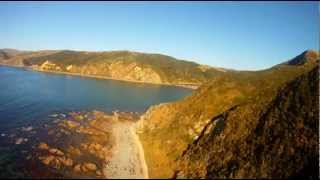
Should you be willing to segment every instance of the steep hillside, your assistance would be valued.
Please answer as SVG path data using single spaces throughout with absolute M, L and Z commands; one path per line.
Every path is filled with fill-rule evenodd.
M 23 51 L 19 51 L 14 49 L 0 49 L 0 60 L 3 59 L 8 59 L 12 57 L 20 54 L 24 52 Z
M 240 105 L 234 107 L 211 119 L 195 141 L 187 148 L 179 162 L 179 170 L 176 175 L 181 178 L 238 178 L 251 177 L 266 178 L 275 177 L 286 178 L 294 176 L 301 176 L 318 178 L 318 131 L 319 121 L 318 117 L 319 111 L 318 103 L 319 90 L 317 82 L 319 80 L 318 67 L 315 67 L 312 71 L 300 76 L 283 87 L 271 102 L 265 103 L 254 99 Z
M 12 63 L 16 65 L 16 64 L 13 59 L 15 57 L 24 53 L 23 51 L 20 51 L 12 49 L 0 49 L 0 63 L 6 63 L 10 61 L 10 59 Z
M 21 51 L 13 49 L 0 49 L 0 64 L 3 64 L 13 66 L 24 66 L 24 59 L 41 56 L 49 55 L 49 54 L 57 52 L 58 51 L 49 51 L 51 50 L 45 51 L 35 51 L 37 52 L 29 51 Z
M 200 84 L 215 76 L 226 73 L 224 69 L 205 67 L 196 63 L 187 61 L 179 60 L 172 57 L 159 54 L 152 54 L 124 51 L 98 52 L 63 51 L 60 51 L 49 55 L 27 58 L 24 59 L 24 65 L 31 66 L 36 69 L 43 70 L 47 70 L 72 73 L 79 73 L 83 75 L 92 75 L 101 76 L 124 80 L 166 84 Z
M 318 53 L 316 56 L 296 56 L 301 58 L 294 65 L 283 63 L 266 70 L 253 72 L 228 72 L 223 76 L 214 78 L 196 90 L 194 94 L 176 103 L 163 104 L 150 108 L 142 117 L 140 133 L 141 139 L 144 146 L 150 177 L 173 177 L 176 170 L 180 170 L 177 177 L 275 177 L 285 177 L 294 175 L 300 168 L 287 160 L 293 157 L 301 157 L 297 160 L 303 167 L 307 160 L 299 154 L 301 151 L 290 150 L 292 156 L 281 152 L 278 157 L 271 153 L 272 157 L 266 154 L 271 148 L 285 148 L 282 152 L 288 152 L 288 147 L 298 141 L 306 137 L 311 138 L 310 142 L 303 142 L 303 151 L 307 153 L 308 159 L 315 154 L 309 148 L 314 146 L 314 141 L 318 140 L 313 127 L 309 128 L 310 124 L 307 121 L 314 125 L 318 107 L 314 99 L 318 97 L 314 93 L 317 86 L 317 77 L 315 73 L 308 79 L 300 77 L 318 67 L 319 59 Z M 275 162 L 280 162 L 278 167 L 289 168 L 291 170 L 274 173 L 270 165 Z M 297 91 L 298 94 L 288 95 L 282 95 L 283 100 L 277 96 L 282 93 L 286 94 L 293 85 L 288 85 L 289 81 L 297 84 L 291 92 Z M 274 132 L 279 133 L 279 137 L 289 134 L 297 134 L 287 139 L 276 140 Z M 254 170 L 253 160 L 256 156 L 261 166 Z M 291 98 L 305 98 L 298 107 L 292 108 L 299 101 Z M 248 164 L 243 164 L 237 157 L 250 160 Z M 270 108 L 275 102 L 282 103 L 279 108 Z M 276 130 L 264 131 L 269 126 L 278 128 Z M 253 141 L 256 131 L 261 138 Z M 291 128 L 296 122 L 299 130 Z M 314 54 L 311 50 L 302 54 Z M 302 122 L 300 118 L 311 118 Z M 213 137 L 222 139 L 212 141 Z M 301 107 L 306 112 L 298 111 Z M 248 145 L 240 146 L 248 141 Z M 290 114 L 288 118 L 281 117 Z M 270 121 L 265 126 L 264 121 Z M 208 128 L 213 125 L 218 128 Z M 273 114 L 271 110 L 279 112 Z M 310 93 L 305 96 L 301 93 Z M 269 118 L 273 115 L 278 115 L 273 118 Z M 210 130 L 204 132 L 206 127 Z M 281 146 L 280 142 L 286 143 Z M 214 166 L 219 165 L 213 168 L 210 163 Z M 244 169 L 248 167 L 253 169 Z
M 318 57 L 319 57 L 319 52 L 311 50 L 307 51 L 306 51 L 292 59 L 285 63 L 283 64 L 294 65 L 302 65 L 308 61 L 308 60 L 315 59 Z

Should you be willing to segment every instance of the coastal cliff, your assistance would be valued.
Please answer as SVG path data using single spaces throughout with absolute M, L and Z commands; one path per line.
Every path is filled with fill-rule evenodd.
M 17 65 L 31 68 L 40 71 L 47 71 L 59 73 L 67 73 L 85 76 L 93 76 L 112 79 L 139 82 L 158 84 L 179 85 L 190 87 L 196 87 L 214 77 L 223 75 L 230 70 L 202 65 L 193 62 L 177 59 L 169 56 L 158 54 L 153 54 L 125 51 L 95 52 L 73 51 L 66 50 L 58 51 L 40 51 L 26 52 L 14 51 L 17 53 L 13 53 L 10 51 L 0 50 L 1 54 L 0 59 L 0 63 L 10 65 Z
M 111 78 L 122 80 L 164 84 L 193 84 L 198 83 L 202 85 L 190 95 L 179 101 L 171 103 L 164 103 L 152 106 L 143 114 L 139 117 L 139 121 L 135 124 L 143 149 L 143 154 L 135 148 L 131 153 L 139 152 L 136 158 L 145 157 L 140 167 L 144 169 L 143 177 L 158 178 L 284 178 L 297 177 L 318 178 L 318 174 L 319 104 L 319 52 L 313 51 L 306 51 L 290 60 L 261 71 L 234 71 L 210 67 L 182 61 L 172 60 L 168 57 L 164 59 L 163 55 L 155 55 L 127 52 L 92 53 L 67 51 L 50 52 L 46 51 L 36 55 L 25 52 L 13 55 L 9 53 L 0 55 L 0 61 L 4 64 L 13 65 L 17 62 L 38 71 L 65 73 L 87 76 Z M 128 162 L 120 153 L 114 162 Z M 111 171 L 114 177 L 119 177 L 122 171 Z M 127 135 L 132 131 L 122 131 Z M 121 145 L 118 147 L 126 147 L 126 143 Z
M 144 147 L 150 177 L 157 178 L 166 178 L 170 177 L 181 178 L 258 178 L 291 177 L 302 175 L 307 175 L 318 178 L 316 166 L 318 157 L 318 110 L 319 53 L 314 51 L 307 51 L 287 62 L 262 71 L 250 72 L 235 72 L 227 73 L 222 77 L 216 78 L 198 88 L 192 95 L 174 103 L 164 104 L 150 108 L 141 119 L 140 138 Z

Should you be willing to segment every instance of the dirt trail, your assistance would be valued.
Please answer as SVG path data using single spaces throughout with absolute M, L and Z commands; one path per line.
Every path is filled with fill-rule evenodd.
M 139 139 L 135 132 L 135 126 L 134 122 L 124 121 L 119 121 L 113 125 L 113 134 L 115 141 L 115 146 L 112 159 L 106 163 L 103 172 L 106 178 L 115 178 L 119 179 L 124 178 L 128 178 L 132 179 L 137 178 L 148 178 L 148 172 L 146 162 L 145 162 L 143 149 Z

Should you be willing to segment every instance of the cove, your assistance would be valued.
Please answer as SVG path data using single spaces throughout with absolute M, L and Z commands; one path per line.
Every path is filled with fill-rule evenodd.
M 42 117 L 54 112 L 84 110 L 89 110 L 112 111 L 116 110 L 123 111 L 128 111 L 143 112 L 147 110 L 149 106 L 165 102 L 172 102 L 183 98 L 192 93 L 193 90 L 179 87 L 148 84 L 126 82 L 113 80 L 98 79 L 56 74 L 52 74 L 4 66 L 0 66 L 0 124 L 1 122 L 0 131 L 12 127 L 20 126 L 26 123 L 36 123 Z

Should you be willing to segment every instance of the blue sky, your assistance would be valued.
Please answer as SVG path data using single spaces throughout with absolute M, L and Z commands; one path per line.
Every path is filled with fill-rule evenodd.
M 184 59 L 214 66 L 244 70 L 254 70 L 266 68 L 289 59 L 308 49 L 319 49 L 319 8 L 317 2 L 193 2 L 86 2 L 42 2 L 16 3 L 0 2 L 0 48 L 13 48 L 25 50 L 54 49 L 69 49 L 95 51 L 126 50 L 166 54 L 180 59 Z

